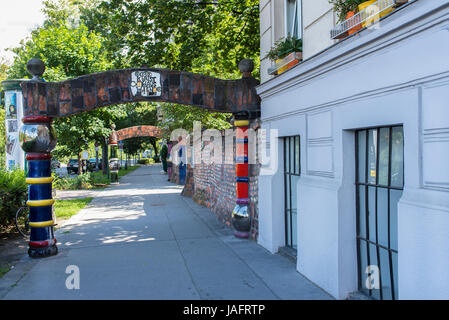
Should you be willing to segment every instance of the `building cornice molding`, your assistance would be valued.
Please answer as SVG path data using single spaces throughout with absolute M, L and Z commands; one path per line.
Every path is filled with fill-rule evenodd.
M 282 113 L 275 116 L 263 117 L 263 113 L 261 119 L 262 123 L 268 121 L 274 121 L 299 115 L 308 114 L 312 112 L 321 112 L 325 109 L 330 109 L 335 106 L 358 100 L 363 100 L 370 97 L 384 95 L 405 90 L 409 90 L 421 85 L 425 85 L 430 82 L 436 82 L 440 85 L 449 81 L 449 71 L 434 75 L 414 80 L 406 83 L 402 83 L 395 86 L 390 86 L 366 92 L 362 94 L 358 94 L 329 102 L 315 105 L 289 112 Z

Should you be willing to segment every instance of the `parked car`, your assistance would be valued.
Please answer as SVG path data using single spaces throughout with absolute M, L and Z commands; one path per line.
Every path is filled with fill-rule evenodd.
M 77 174 L 78 172 L 78 160 L 76 159 L 70 159 L 67 165 L 67 173 L 70 174 L 70 173 Z
M 82 171 L 85 173 L 86 172 L 93 172 L 95 169 L 95 160 L 93 163 L 90 158 L 89 160 L 81 160 L 82 167 Z M 76 159 L 70 159 L 67 165 L 67 171 L 69 175 L 71 173 L 78 174 L 78 160 Z

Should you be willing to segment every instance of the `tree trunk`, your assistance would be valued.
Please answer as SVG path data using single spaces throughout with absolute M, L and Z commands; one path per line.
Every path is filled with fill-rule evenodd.
M 156 140 L 152 139 L 151 138 L 150 142 L 153 147 L 153 148 L 155 151 L 155 155 L 157 158 L 158 154 L 157 145 Z
M 102 169 L 103 175 L 106 175 L 107 173 L 108 160 L 108 156 L 107 154 L 108 152 L 107 145 L 103 140 L 102 147 Z
M 82 163 L 81 158 L 81 154 L 79 151 L 78 156 L 78 175 L 81 175 L 82 173 Z

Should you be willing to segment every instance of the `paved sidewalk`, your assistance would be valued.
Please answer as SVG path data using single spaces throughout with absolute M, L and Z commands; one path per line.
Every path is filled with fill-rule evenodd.
M 34 260 L 25 255 L 17 265 L 0 280 L 0 298 L 7 299 L 332 299 L 329 295 L 296 272 L 294 263 L 282 256 L 271 254 L 254 242 L 235 238 L 231 229 L 219 222 L 209 210 L 196 204 L 189 198 L 180 196 L 182 188 L 166 181 L 167 176 L 160 174 L 159 166 L 146 166 L 138 169 L 122 178 L 120 185 L 96 191 L 95 199 L 84 209 L 70 219 L 55 233 L 59 243 L 59 254 L 49 258 Z M 72 264 L 80 268 L 80 290 L 70 290 L 66 289 L 66 268 Z
M 56 195 L 55 199 L 58 200 L 66 200 L 81 199 L 89 197 L 95 198 L 103 189 L 95 189 L 91 190 L 56 190 Z
M 55 199 L 58 200 L 65 200 L 80 199 L 88 197 L 96 197 L 100 191 L 102 189 L 96 189 L 98 190 L 93 189 L 95 190 L 57 190 Z

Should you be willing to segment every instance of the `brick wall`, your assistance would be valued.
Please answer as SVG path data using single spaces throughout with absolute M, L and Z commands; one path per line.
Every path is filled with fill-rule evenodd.
M 182 195 L 191 197 L 197 203 L 209 208 L 217 217 L 220 221 L 231 227 L 232 211 L 236 204 L 236 176 L 234 164 L 203 164 L 196 164 L 194 168 L 189 165 L 187 166 L 186 182 Z M 258 195 L 258 181 L 259 165 L 250 165 L 249 170 L 250 190 L 249 188 L 250 205 L 248 209 L 252 219 L 251 236 L 251 240 L 257 240 L 258 232 L 258 213 L 257 209 Z M 173 182 L 179 183 L 179 179 L 177 179 L 177 169 L 175 169 L 173 175 Z

